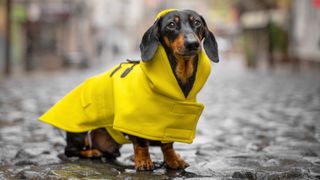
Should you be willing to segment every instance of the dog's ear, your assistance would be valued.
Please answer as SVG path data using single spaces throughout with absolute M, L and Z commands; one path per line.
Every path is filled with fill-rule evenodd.
M 144 62 L 146 62 L 152 59 L 155 54 L 158 47 L 159 40 L 158 25 L 159 20 L 157 20 L 144 34 L 141 41 L 140 46 L 141 57 Z
M 208 28 L 206 23 L 203 17 L 201 16 L 200 16 L 204 24 L 204 36 L 203 34 L 204 40 L 204 44 L 203 42 L 204 49 L 206 53 L 210 60 L 217 63 L 218 61 L 219 63 L 218 46 L 216 40 L 213 34 Z

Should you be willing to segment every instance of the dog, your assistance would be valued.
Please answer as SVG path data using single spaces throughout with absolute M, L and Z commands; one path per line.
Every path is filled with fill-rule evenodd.
M 39 119 L 45 122 L 66 130 L 66 142 L 65 155 L 69 157 L 74 156 L 89 158 L 96 158 L 105 157 L 114 159 L 120 156 L 121 144 L 129 142 L 133 144 L 135 170 L 154 170 L 154 165 L 149 154 L 149 146 L 160 146 L 163 153 L 164 161 L 167 167 L 171 169 L 183 169 L 189 166 L 175 151 L 173 147 L 174 141 L 191 143 L 195 135 L 195 126 L 204 106 L 196 102 L 196 95 L 204 84 L 210 72 L 210 64 L 207 59 L 218 63 L 218 46 L 213 34 L 209 29 L 203 17 L 194 11 L 169 9 L 159 13 L 155 22 L 143 35 L 140 47 L 142 61 L 129 61 L 120 65 L 80 86 L 74 90 L 50 110 Z M 102 83 L 113 78 L 118 78 L 112 81 L 112 86 L 120 86 L 105 94 L 106 89 L 113 89 L 107 86 L 102 90 L 104 94 L 95 93 L 95 88 L 99 89 Z M 114 97 L 112 103 L 103 103 L 102 107 L 111 107 L 112 113 L 107 113 L 94 102 L 100 102 L 101 97 Z M 93 121 L 100 118 L 101 113 L 113 120 L 111 126 L 103 125 L 104 120 L 94 125 Z M 126 78 L 131 83 L 137 83 L 134 85 L 123 85 Z M 81 113 L 74 113 L 70 110 L 81 108 Z M 66 116 L 69 112 L 68 118 L 57 121 L 58 117 Z M 153 91 L 158 94 L 156 98 L 148 94 Z M 119 135 L 127 139 L 116 140 Z M 189 126 L 180 128 L 185 122 Z M 99 113 L 89 109 L 99 109 Z M 76 118 L 84 119 L 77 123 Z M 138 82 L 144 82 L 141 88 Z M 82 110 L 87 112 L 81 116 Z M 74 99 L 81 95 L 80 100 Z M 80 105 L 76 105 L 79 100 Z M 159 134 L 155 132 L 159 129 Z M 86 128 L 77 128 L 81 126 Z

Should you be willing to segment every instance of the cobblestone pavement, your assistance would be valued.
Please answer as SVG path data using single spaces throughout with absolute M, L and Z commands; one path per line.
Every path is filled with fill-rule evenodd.
M 198 99 L 203 102 L 206 106 L 197 128 L 197 136 L 193 144 L 176 143 L 175 146 L 178 152 L 192 165 L 183 171 L 166 170 L 162 165 L 162 158 L 158 148 L 151 148 L 151 154 L 158 168 L 152 172 L 136 172 L 132 167 L 132 146 L 126 145 L 121 149 L 122 155 L 116 162 L 96 160 L 66 159 L 62 154 L 65 142 L 60 132 L 52 127 L 37 121 L 37 117 L 46 110 L 66 93 L 87 77 L 98 72 L 98 70 L 82 72 L 63 72 L 51 75 L 30 76 L 19 79 L 13 79 L 0 84 L 0 179 L 16 179 L 20 178 L 33 179 L 64 179 L 68 178 L 99 179 L 169 179 L 174 178 L 237 179 L 320 179 L 320 73 L 295 73 L 285 70 L 264 71 L 260 70 L 246 70 L 237 61 L 226 61 L 218 64 L 213 64 L 213 72 L 204 89 L 200 94 Z

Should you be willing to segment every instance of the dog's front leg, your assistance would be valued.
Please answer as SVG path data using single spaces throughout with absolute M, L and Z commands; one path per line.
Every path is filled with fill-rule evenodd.
M 152 170 L 154 169 L 154 165 L 150 157 L 149 150 L 149 143 L 147 140 L 133 136 L 129 136 L 131 141 L 133 142 L 134 150 L 134 155 L 135 169 L 138 170 Z
M 164 161 L 169 168 L 174 169 L 184 169 L 190 165 L 184 161 L 180 156 L 181 155 L 177 154 L 173 148 L 173 143 L 162 143 L 161 145 L 161 149 L 163 153 Z

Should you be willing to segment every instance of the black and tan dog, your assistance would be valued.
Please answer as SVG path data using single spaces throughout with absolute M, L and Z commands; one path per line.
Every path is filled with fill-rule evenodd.
M 140 46 L 142 59 L 147 61 L 152 59 L 158 48 L 159 43 L 162 45 L 168 58 L 171 69 L 178 84 L 185 97 L 190 93 L 195 83 L 197 74 L 201 74 L 202 69 L 199 68 L 199 60 L 198 55 L 202 48 L 202 44 L 208 58 L 214 62 L 218 62 L 218 50 L 216 41 L 214 36 L 209 30 L 203 17 L 191 10 L 185 10 L 181 11 L 175 10 L 171 10 L 157 18 L 156 22 L 147 30 L 143 36 Z M 115 141 L 105 128 L 101 127 L 88 132 L 78 133 L 67 132 L 67 145 L 64 152 L 68 156 L 77 156 L 89 158 L 104 157 L 115 158 L 121 155 L 119 151 L 121 145 Z M 156 145 L 160 146 L 164 157 L 164 161 L 168 168 L 177 169 L 184 169 L 189 165 L 177 154 L 173 148 L 173 142 L 167 142 L 152 140 L 136 136 L 129 133 L 124 133 L 130 140 L 133 143 L 135 168 L 138 170 L 152 170 L 154 166 L 151 160 L 148 149 L 149 145 Z

